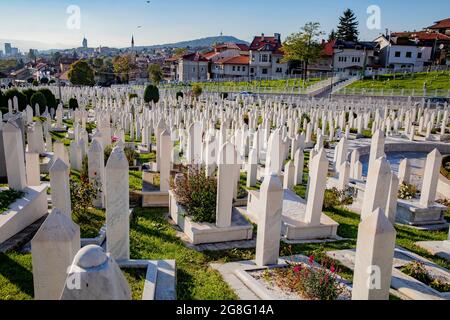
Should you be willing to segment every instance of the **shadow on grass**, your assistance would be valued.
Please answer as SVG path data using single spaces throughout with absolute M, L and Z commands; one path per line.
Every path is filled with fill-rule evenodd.
M 31 255 L 28 262 L 27 256 L 18 254 L 8 254 L 0 253 L 0 276 L 4 277 L 10 283 L 18 288 L 22 293 L 32 297 L 34 296 L 33 281 L 33 277 L 31 269 Z M 2 286 L 0 286 L 0 296 L 2 296 L 2 290 L 3 292 Z M 12 257 L 17 257 L 18 262 L 11 258 Z M 29 263 L 29 268 L 23 266 Z M 21 261 L 24 265 L 20 264 L 18 261 Z

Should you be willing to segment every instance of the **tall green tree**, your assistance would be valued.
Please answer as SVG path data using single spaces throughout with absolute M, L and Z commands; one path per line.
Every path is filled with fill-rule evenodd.
M 174 51 L 174 56 L 176 57 L 180 57 L 186 54 L 187 54 L 188 51 L 187 48 L 176 48 Z
M 355 13 L 351 9 L 347 9 L 339 19 L 339 23 L 337 31 L 337 39 L 345 41 L 354 41 L 354 42 L 358 41 L 359 32 L 358 29 L 359 22 L 357 20 Z
M 157 85 L 162 81 L 163 77 L 163 73 L 160 65 L 158 64 L 151 64 L 148 68 L 149 78 L 153 85 Z
M 117 77 L 118 78 L 119 78 L 122 83 L 128 83 L 129 81 L 130 72 L 134 67 L 134 63 L 133 59 L 131 55 L 123 55 L 115 58 L 113 62 L 114 71 Z
M 335 40 L 336 40 L 337 36 L 336 31 L 333 29 L 332 29 L 328 37 L 328 42 Z
M 296 62 L 301 61 L 303 65 L 303 76 L 306 77 L 308 70 L 309 63 L 313 63 L 319 58 L 322 53 L 323 48 L 318 39 L 323 33 L 320 30 L 320 24 L 317 22 L 308 22 L 301 28 L 300 32 L 291 34 L 287 38 L 283 44 L 284 62 Z
M 94 76 L 94 72 L 93 70 L 88 63 L 84 60 L 79 60 L 71 65 L 68 75 L 70 81 L 73 85 L 86 86 L 93 86 L 95 83 Z

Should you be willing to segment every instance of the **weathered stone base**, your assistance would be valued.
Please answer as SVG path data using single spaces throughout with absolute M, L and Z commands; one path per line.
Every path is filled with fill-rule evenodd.
M 48 213 L 47 192 L 47 186 L 42 185 L 38 187 L 27 187 L 24 191 L 25 195 L 11 205 L 9 210 L 0 215 L 0 244 L 12 237 Z
M 211 223 L 199 223 L 193 222 L 191 218 L 187 216 L 185 211 L 177 204 L 172 192 L 169 192 L 170 196 L 170 215 L 175 224 L 179 226 L 189 239 L 191 243 L 195 245 L 213 243 L 219 243 L 231 241 L 250 240 L 253 236 L 253 227 L 234 207 L 233 209 L 231 227 L 221 228 Z
M 434 276 L 439 277 L 448 281 L 450 278 L 450 271 L 445 269 L 422 257 L 397 246 L 395 250 L 394 257 L 391 284 L 391 288 L 397 291 L 400 295 L 412 300 L 446 300 L 450 299 L 450 293 L 441 293 L 419 281 L 403 273 L 399 269 L 411 262 L 416 261 L 422 262 L 426 266 L 428 271 Z M 351 250 L 344 250 L 327 252 L 327 255 L 331 258 L 337 260 L 349 269 L 354 270 L 355 258 L 355 249 Z
M 421 207 L 418 200 L 403 200 L 399 199 L 397 202 L 397 210 L 396 221 L 408 225 L 425 227 L 427 225 L 436 225 L 441 224 L 445 225 L 446 221 L 444 217 L 445 211 L 448 208 L 437 203 L 436 203 L 426 208 Z
M 415 245 L 424 249 L 432 254 L 442 258 L 450 261 L 450 240 L 446 240 L 448 241 L 427 241 L 419 242 L 415 243 Z
M 176 300 L 176 264 L 175 260 L 158 260 L 154 261 L 148 260 L 128 260 L 126 261 L 118 261 L 119 266 L 122 268 L 132 268 L 145 269 L 147 270 L 143 293 L 142 300 Z
M 304 218 L 306 206 L 306 201 L 298 196 L 290 190 L 284 190 L 283 203 L 282 224 L 281 235 L 287 240 L 307 240 L 330 239 L 337 239 L 337 229 L 339 224 L 324 214 L 322 213 L 320 225 L 312 225 L 304 222 Z M 240 208 L 239 210 L 253 222 L 258 224 L 258 210 L 259 191 L 249 191 L 249 200 L 247 208 Z
M 157 207 L 169 207 L 169 193 L 167 192 L 160 192 L 156 191 L 152 192 L 147 192 L 143 191 L 142 194 L 142 207 L 146 208 Z

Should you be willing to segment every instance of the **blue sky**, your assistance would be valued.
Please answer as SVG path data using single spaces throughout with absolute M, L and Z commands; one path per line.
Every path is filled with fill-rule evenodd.
M 73 46 L 80 45 L 84 34 L 89 39 L 89 46 L 111 46 L 120 47 L 129 46 L 131 35 L 135 36 L 136 45 L 148 45 L 174 42 L 221 34 L 221 30 L 226 35 L 233 35 L 249 42 L 253 36 L 263 32 L 266 34 L 281 33 L 283 37 L 297 30 L 308 21 L 319 21 L 324 32 L 328 32 L 337 25 L 339 15 L 348 7 L 355 11 L 360 21 L 361 39 L 370 41 L 387 28 L 393 31 L 418 30 L 438 20 L 450 17 L 450 1 L 442 0 L 421 1 L 417 0 L 289 0 L 281 1 L 249 0 L 225 0 L 221 1 L 203 0 L 150 0 L 149 4 L 144 0 L 68 0 L 0 0 L 0 39 L 11 39 L 37 41 L 54 44 L 61 44 Z M 367 8 L 371 5 L 378 5 L 381 10 L 381 30 L 368 30 L 366 26 Z M 68 5 L 78 5 L 81 10 L 81 29 L 72 31 L 65 26 L 69 16 L 66 12 Z

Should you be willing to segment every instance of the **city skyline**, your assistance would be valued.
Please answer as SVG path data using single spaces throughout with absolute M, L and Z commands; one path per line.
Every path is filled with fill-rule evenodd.
M 387 29 L 394 31 L 419 30 L 446 16 L 438 16 L 435 9 L 439 4 L 441 12 L 450 12 L 450 3 L 433 0 L 426 2 L 399 0 L 394 3 L 383 0 L 376 2 L 361 0 L 348 0 L 344 1 L 320 0 L 313 2 L 287 0 L 282 7 L 275 3 L 267 3 L 263 5 L 253 0 L 243 2 L 232 0 L 225 3 L 211 3 L 205 0 L 199 0 L 194 3 L 187 3 L 180 0 L 168 1 L 154 0 L 149 2 L 141 0 L 130 1 L 125 4 L 120 1 L 89 1 L 45 0 L 39 1 L 17 0 L 12 3 L 5 0 L 0 0 L 3 16 L 0 22 L 0 29 L 7 32 L 0 35 L 0 46 L 5 42 L 10 42 L 24 51 L 42 44 L 40 50 L 80 47 L 84 36 L 89 40 L 89 47 L 107 46 L 119 48 L 130 47 L 132 35 L 136 46 L 146 46 L 163 44 L 214 36 L 223 33 L 249 42 L 254 35 L 280 33 L 285 37 L 291 33 L 296 32 L 308 21 L 319 21 L 322 29 L 327 35 L 338 23 L 338 18 L 347 7 L 355 11 L 359 21 L 360 39 L 371 40 Z M 370 5 L 376 5 L 380 8 L 381 18 L 380 28 L 372 30 L 367 28 L 366 21 L 370 15 L 366 12 Z M 79 28 L 69 29 L 66 24 L 77 13 L 69 9 L 74 5 L 80 9 Z M 21 14 L 21 24 L 17 23 L 17 14 Z M 403 14 L 406 6 L 410 8 L 407 15 Z M 414 14 L 420 12 L 420 17 Z

